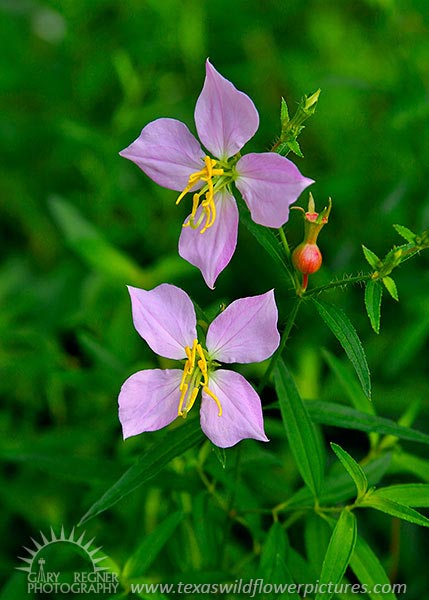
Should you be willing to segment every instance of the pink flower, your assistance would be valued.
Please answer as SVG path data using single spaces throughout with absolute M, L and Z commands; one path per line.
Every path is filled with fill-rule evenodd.
M 227 266 L 236 248 L 238 227 L 238 209 L 230 187 L 233 182 L 243 197 L 255 222 L 265 226 L 279 228 L 288 220 L 290 204 L 296 201 L 301 192 L 314 181 L 301 175 L 294 163 L 273 152 L 253 153 L 240 157 L 239 152 L 255 133 L 259 125 L 258 113 L 251 99 L 218 73 L 207 59 L 205 83 L 195 106 L 195 124 L 201 142 L 215 158 L 208 157 L 185 124 L 174 119 L 161 118 L 147 124 L 137 139 L 120 154 L 134 162 L 153 180 L 161 186 L 181 192 L 176 204 L 189 192 L 193 193 L 192 211 L 184 223 L 179 242 L 179 255 L 200 269 L 208 287 L 213 288 L 219 273 Z
M 166 358 L 185 361 L 183 369 L 159 369 L 139 371 L 127 379 L 123 385 L 119 397 L 119 418 L 122 425 L 124 438 L 165 427 L 179 416 L 186 417 L 201 391 L 200 417 L 202 430 L 214 444 L 223 448 L 232 446 L 246 438 L 268 441 L 264 431 L 260 398 L 248 381 L 240 374 L 230 370 L 218 369 L 220 363 L 252 363 L 268 359 L 280 344 L 277 326 L 278 315 L 273 290 L 261 295 L 237 300 L 220 313 L 209 326 L 205 342 L 198 339 L 196 314 L 191 299 L 182 289 L 169 284 L 162 284 L 150 291 L 129 287 L 134 326 L 153 351 Z

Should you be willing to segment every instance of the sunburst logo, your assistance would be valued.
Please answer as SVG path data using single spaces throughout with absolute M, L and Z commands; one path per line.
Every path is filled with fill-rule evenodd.
M 119 585 L 117 575 L 109 571 L 106 567 L 99 564 L 106 559 L 105 555 L 100 555 L 101 547 L 94 547 L 94 537 L 88 541 L 85 540 L 86 531 L 77 536 L 74 527 L 67 536 L 63 526 L 58 536 L 51 527 L 48 537 L 40 531 L 41 541 L 31 538 L 34 548 L 24 547 L 28 555 L 17 557 L 26 565 L 17 567 L 16 569 L 27 573 L 27 587 L 29 593 L 43 593 L 49 595 L 55 593 L 78 593 L 82 594 L 91 593 L 115 593 Z M 81 555 L 86 555 L 86 561 L 91 564 L 92 570 L 81 571 L 73 570 L 70 574 L 70 570 L 62 577 L 61 570 L 49 569 L 48 559 L 45 557 L 47 548 L 55 544 L 67 545 L 75 548 L 77 553 Z M 55 552 L 56 558 L 60 553 L 60 546 Z

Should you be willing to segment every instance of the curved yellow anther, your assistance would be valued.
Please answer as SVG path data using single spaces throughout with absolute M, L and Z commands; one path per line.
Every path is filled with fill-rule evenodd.
M 183 416 L 184 412 L 183 414 L 182 408 L 189 385 L 185 383 L 181 385 L 181 394 L 178 409 L 178 416 Z
M 222 407 L 220 402 L 216 395 L 205 385 L 203 388 L 204 393 L 205 392 L 215 401 L 217 405 L 219 410 L 218 415 L 219 417 L 222 416 Z
M 179 204 L 183 197 L 200 181 L 206 182 L 201 191 L 194 193 L 193 198 L 193 202 L 191 214 L 184 226 L 190 226 L 194 228 L 199 228 L 205 217 L 205 224 L 199 233 L 203 233 L 214 224 L 216 217 L 216 209 L 214 201 L 215 188 L 213 181 L 213 177 L 224 175 L 224 169 L 220 168 L 215 168 L 217 161 L 205 155 L 204 161 L 205 167 L 199 171 L 191 174 L 188 180 L 188 184 L 176 200 L 176 205 Z M 204 194 L 204 199 L 201 203 L 202 211 L 197 223 L 194 222 L 201 198 Z

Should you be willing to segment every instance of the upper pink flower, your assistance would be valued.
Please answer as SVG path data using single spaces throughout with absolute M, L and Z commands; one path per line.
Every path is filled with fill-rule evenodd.
M 208 287 L 213 288 L 218 275 L 227 266 L 236 248 L 238 227 L 238 210 L 230 186 L 233 182 L 249 208 L 253 221 L 265 226 L 279 228 L 288 220 L 290 206 L 313 181 L 303 176 L 291 161 L 275 153 L 251 153 L 241 157 L 238 153 L 253 136 L 259 125 L 258 113 L 251 99 L 216 71 L 207 59 L 204 86 L 196 104 L 194 117 L 197 131 L 202 144 L 215 158 L 207 156 L 200 144 L 183 123 L 174 119 L 160 118 L 146 125 L 137 139 L 119 154 L 136 163 L 150 178 L 163 187 L 181 192 L 177 204 L 188 191 L 193 193 L 192 211 L 185 221 L 179 241 L 179 255 L 200 269 Z
M 268 442 L 264 431 L 261 404 L 258 394 L 243 376 L 236 372 L 217 368 L 222 363 L 249 363 L 262 361 L 272 355 L 279 345 L 279 334 L 277 328 L 278 315 L 273 290 L 258 296 L 245 298 L 235 301 L 216 317 L 208 328 L 206 341 L 198 340 L 195 309 L 189 296 L 181 289 L 169 284 L 162 284 L 150 291 L 129 287 L 134 326 L 153 351 L 166 358 L 185 361 L 183 369 L 159 369 L 139 371 L 127 379 L 123 385 L 119 397 L 119 417 L 122 425 L 124 438 L 165 427 L 179 416 L 186 417 L 201 390 L 201 427 L 209 439 L 219 447 L 230 447 L 246 437 Z

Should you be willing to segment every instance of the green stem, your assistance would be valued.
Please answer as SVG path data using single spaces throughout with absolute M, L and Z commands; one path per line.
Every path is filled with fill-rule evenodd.
M 302 298 L 297 298 L 288 318 L 284 329 L 281 338 L 278 348 L 271 358 L 270 362 L 265 372 L 258 389 L 258 392 L 261 393 L 265 387 L 274 368 L 278 359 L 281 357 L 287 341 L 289 339 L 290 333 L 295 322 L 296 317 L 300 306 L 302 301 Z
M 287 259 L 290 261 L 291 255 L 290 249 L 287 240 L 286 236 L 282 227 L 281 226 L 278 230 L 282 244 L 284 248 Z
M 367 274 L 358 276 L 351 277 L 347 277 L 340 280 L 334 281 L 326 285 L 314 288 L 305 294 L 305 297 L 310 297 L 318 294 L 322 292 L 327 290 L 332 289 L 346 285 L 351 284 L 367 281 L 372 278 L 372 272 Z

